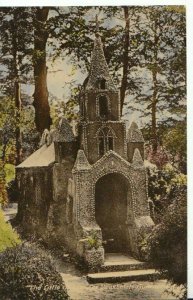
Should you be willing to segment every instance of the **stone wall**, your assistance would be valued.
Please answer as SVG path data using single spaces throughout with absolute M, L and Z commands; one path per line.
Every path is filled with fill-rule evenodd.
M 44 235 L 46 230 L 47 224 L 47 217 L 53 197 L 52 171 L 52 169 L 48 167 L 43 167 L 39 168 L 35 166 L 34 168 L 17 170 L 16 176 L 18 184 L 19 190 L 18 215 L 17 213 L 16 220 L 17 222 L 22 225 L 22 230 L 27 234 L 35 234 L 39 236 Z

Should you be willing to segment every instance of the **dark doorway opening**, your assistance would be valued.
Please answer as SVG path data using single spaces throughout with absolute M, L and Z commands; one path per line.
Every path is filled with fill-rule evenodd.
M 97 182 L 95 188 L 95 215 L 97 224 L 99 225 L 102 231 L 103 240 L 103 244 L 105 251 L 110 253 L 117 252 L 127 252 L 126 224 L 127 216 L 127 203 L 128 185 L 128 181 L 123 175 L 115 173 L 111 173 L 100 178 Z

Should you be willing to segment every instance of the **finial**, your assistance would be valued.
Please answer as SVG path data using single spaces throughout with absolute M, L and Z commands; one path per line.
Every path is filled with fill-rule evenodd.
M 95 33 L 97 37 L 99 34 L 99 26 L 98 15 L 96 15 L 96 30 Z

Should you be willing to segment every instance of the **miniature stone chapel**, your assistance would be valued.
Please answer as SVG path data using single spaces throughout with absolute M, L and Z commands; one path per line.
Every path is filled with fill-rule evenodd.
M 102 45 L 101 38 L 97 29 L 95 36 L 94 46 L 91 58 L 90 73 L 83 86 L 80 96 L 80 120 L 77 126 L 77 135 L 75 136 L 71 127 L 65 119 L 60 120 L 59 127 L 51 131 L 45 130 L 41 142 L 41 147 L 17 167 L 16 171 L 19 193 L 18 213 L 17 220 L 25 231 L 48 239 L 52 237 L 68 247 L 69 251 L 80 257 L 89 264 L 102 265 L 104 261 L 104 255 L 109 252 L 126 253 L 137 257 L 138 253 L 137 244 L 137 236 L 141 227 L 151 227 L 153 223 L 149 212 L 147 192 L 147 178 L 144 163 L 144 140 L 142 134 L 137 125 L 133 122 L 127 132 L 125 122 L 121 120 L 119 92 L 110 76 Z

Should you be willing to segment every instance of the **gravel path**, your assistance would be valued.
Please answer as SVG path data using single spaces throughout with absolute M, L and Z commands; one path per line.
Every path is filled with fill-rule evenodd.
M 168 287 L 166 280 L 158 280 L 154 282 L 132 282 L 113 284 L 89 284 L 86 279 L 86 276 L 76 269 L 71 263 L 67 263 L 60 260 L 57 260 L 56 265 L 58 270 L 61 274 L 67 288 L 71 300 L 129 300 L 163 300 L 177 300 L 170 295 L 165 292 Z

